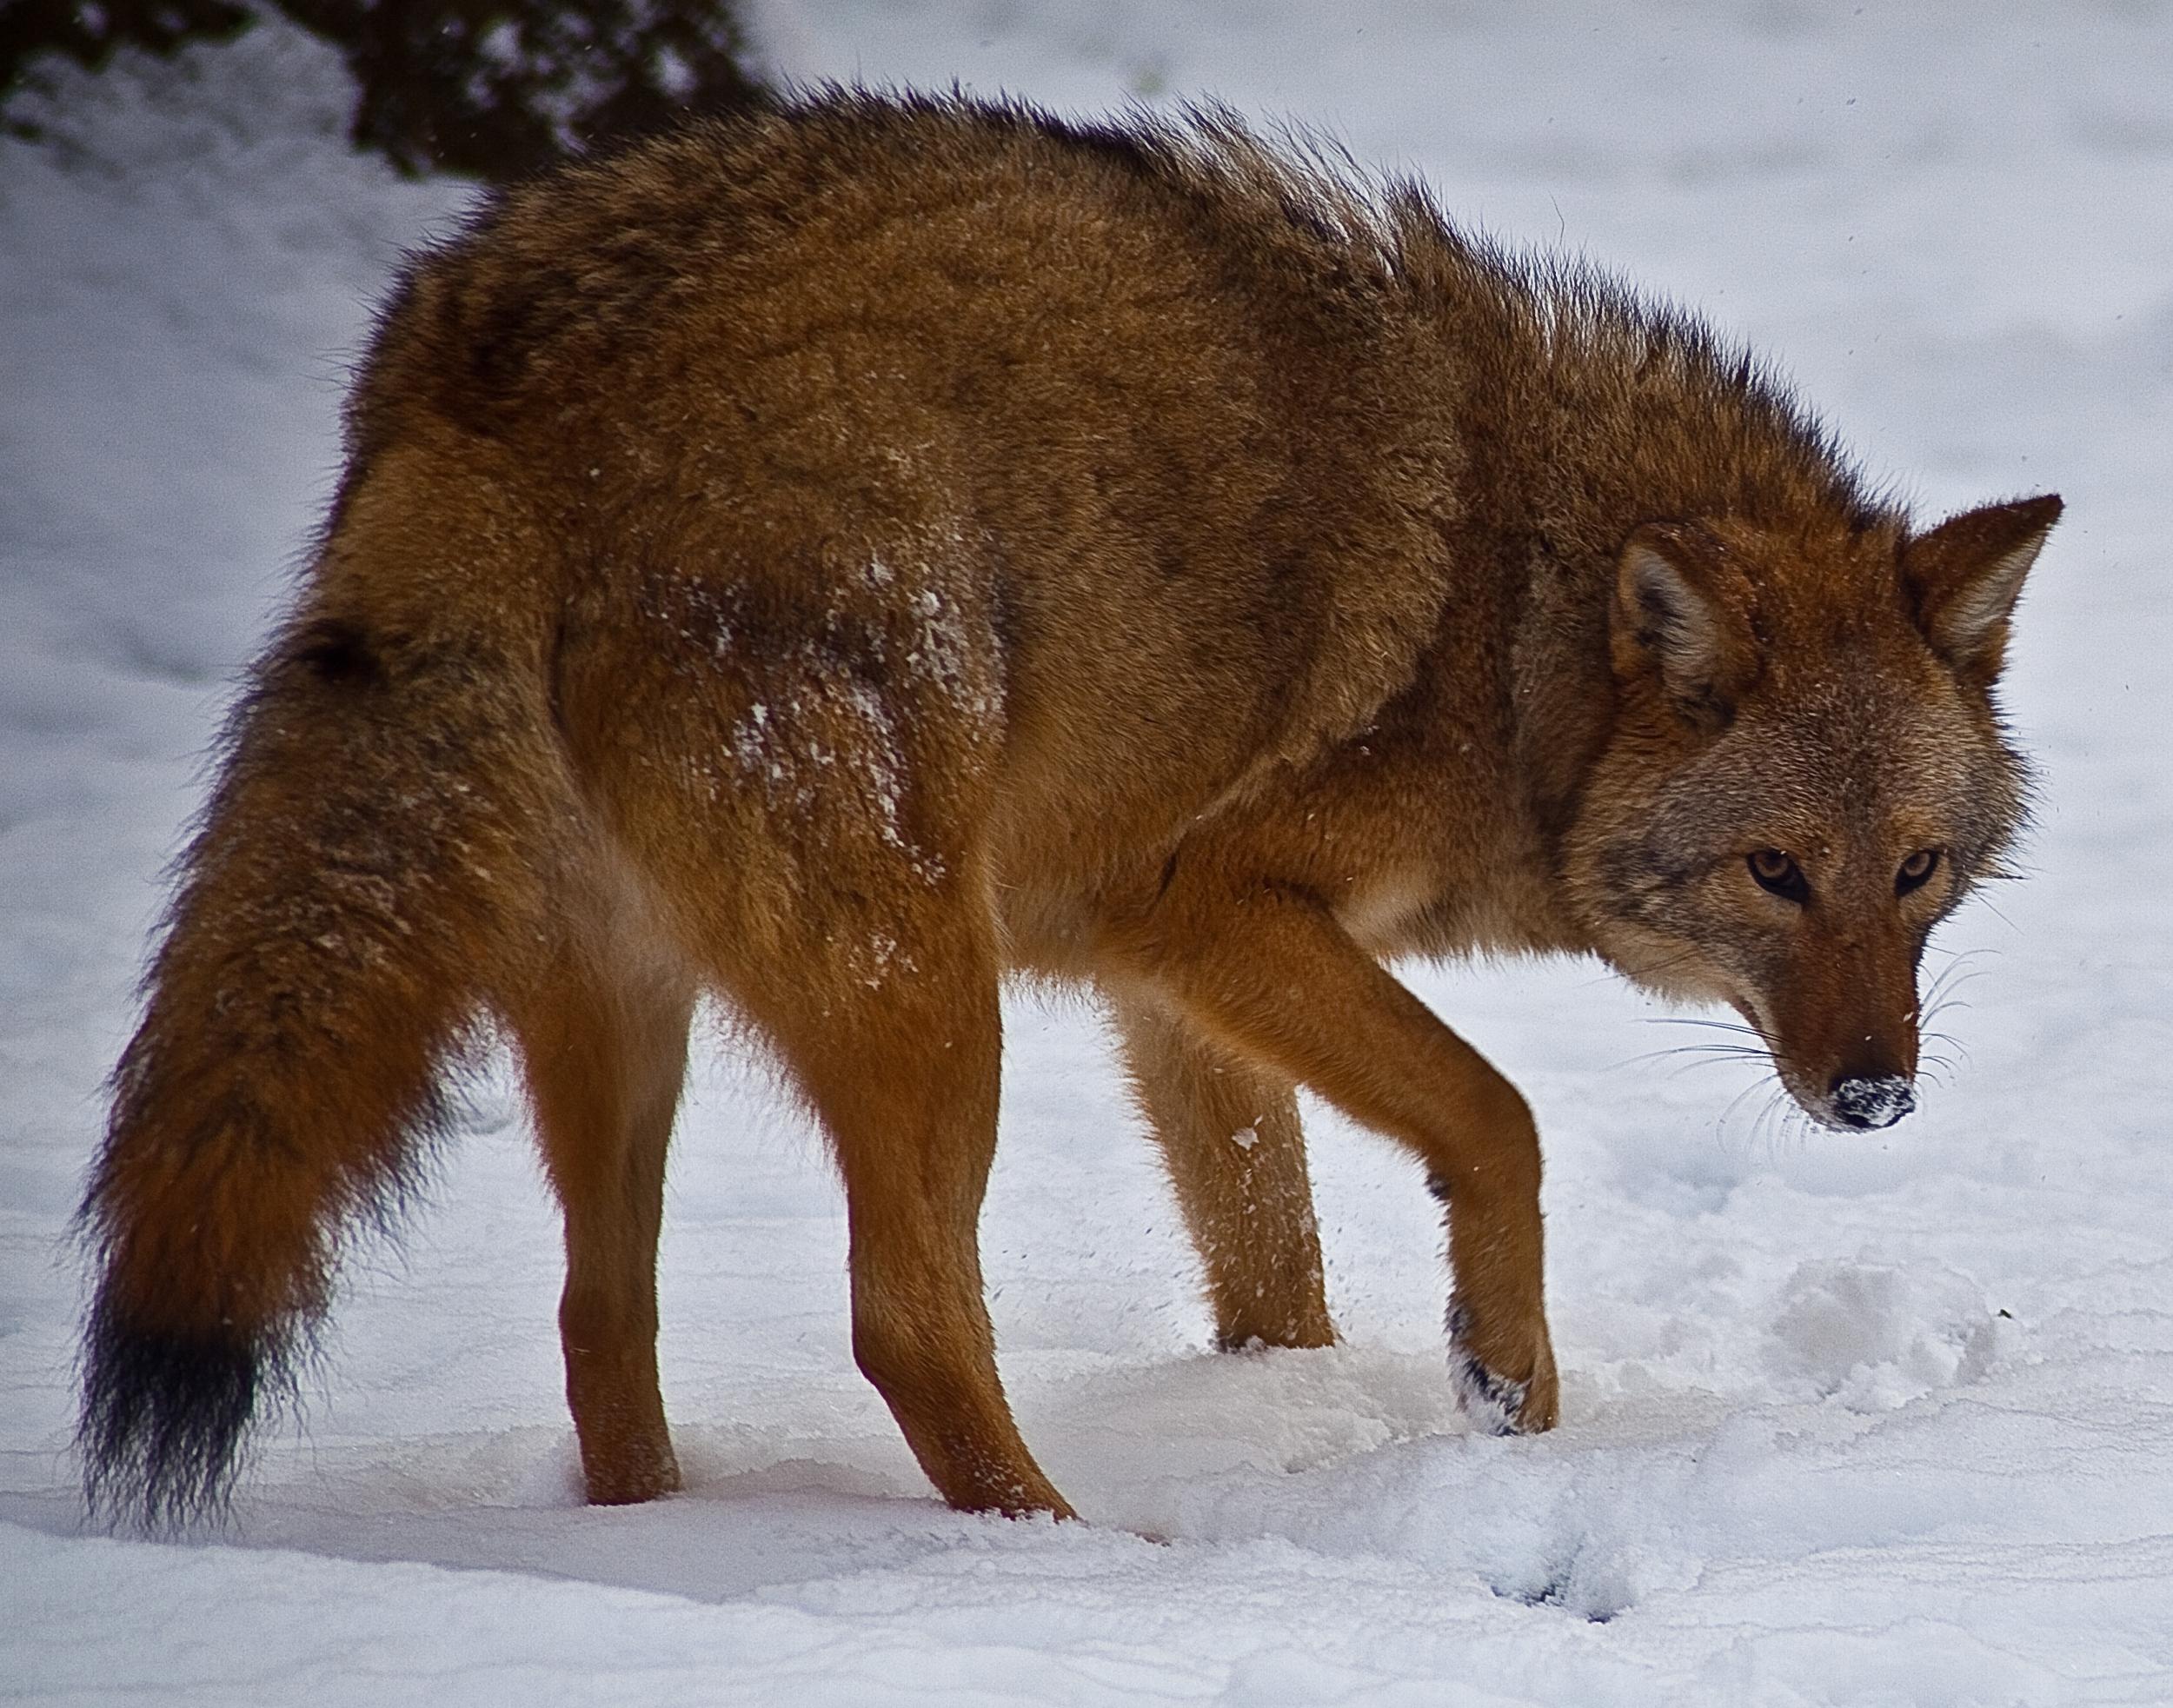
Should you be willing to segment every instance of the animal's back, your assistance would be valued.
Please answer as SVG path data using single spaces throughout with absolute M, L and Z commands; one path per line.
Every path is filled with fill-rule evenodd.
M 516 193 L 416 271 L 383 332 L 357 411 L 361 464 L 420 409 L 503 448 L 563 559 L 561 695 L 579 750 L 615 726 L 681 731 L 723 791 L 765 782 L 796 792 L 818 749 L 865 745 L 869 719 L 907 747 L 914 785 L 965 801 L 986 788 L 997 864 L 1082 881 L 1154 847 L 1268 760 L 1304 757 L 1360 727 L 1408 677 L 1444 593 L 1439 521 L 1455 488 L 1447 397 L 1411 380 L 1426 336 L 1346 192 L 1279 162 L 1227 124 L 1085 133 L 1007 110 L 834 96 L 807 107 L 705 128 Z

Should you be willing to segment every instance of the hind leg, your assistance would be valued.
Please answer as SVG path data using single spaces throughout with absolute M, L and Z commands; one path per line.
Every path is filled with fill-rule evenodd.
M 1290 1086 L 1211 1046 L 1166 1009 L 1142 1000 L 1119 999 L 1112 1002 L 1127 1067 L 1164 1157 L 1186 1221 L 1202 1262 L 1220 1347 L 1233 1350 L 1256 1342 L 1273 1346 L 1319 1347 L 1335 1339 L 1325 1298 L 1322 1259 L 1295 1097 Z
M 638 1503 L 679 1489 L 680 1473 L 666 1425 L 657 1373 L 655 1273 L 667 1147 L 683 1079 L 693 998 L 691 984 L 656 966 L 640 969 L 612 958 L 619 946 L 606 946 L 567 951 L 533 999 L 512 1014 L 548 1172 L 563 1207 L 568 1271 L 559 1315 L 568 1399 L 579 1441 L 588 1500 L 598 1505 Z
M 842 1169 L 848 1205 L 854 1350 L 859 1366 L 885 1398 L 922 1468 L 948 1503 L 960 1510 L 1073 1515 L 1020 1438 L 999 1379 L 979 1257 L 978 1220 L 996 1138 L 1000 1048 L 998 971 L 987 921 L 928 905 L 911 924 L 896 924 L 896 957 L 880 977 L 828 976 L 805 965 L 761 980 L 772 999 L 756 1007 L 828 1130 Z
M 697 564 L 642 582 L 634 617 L 643 650 L 564 664 L 563 714 L 578 766 L 596 781 L 605 814 L 670 906 L 703 971 L 771 1043 L 826 1127 L 847 1186 L 854 1352 L 941 1495 L 963 1510 L 1069 1512 L 1022 1444 L 999 1382 L 978 1255 L 978 1218 L 996 1134 L 1000 1028 L 992 891 L 979 851 L 1002 754 L 1003 656 L 978 566 L 930 559 L 930 536 L 871 516 L 864 521 L 867 574 L 841 579 L 836 568 L 861 527 L 841 489 L 829 510 L 775 512 L 775 535 L 745 535 L 725 548 L 731 572 L 706 583 Z M 764 571 L 760 551 L 821 537 L 821 556 Z

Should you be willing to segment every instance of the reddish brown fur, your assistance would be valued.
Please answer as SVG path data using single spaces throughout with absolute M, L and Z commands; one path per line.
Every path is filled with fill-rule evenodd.
M 1982 510 L 1923 538 L 1857 482 L 1772 383 L 1698 327 L 1580 272 L 1507 263 L 1447 228 L 1419 192 L 1280 161 L 1222 116 L 1081 132 L 1020 110 L 841 94 L 680 136 L 516 190 L 409 274 L 355 392 L 348 475 L 297 615 L 264 657 L 156 967 L 85 1213 L 105 1264 L 89 1338 L 84 1433 L 94 1493 L 176 1515 L 223 1488 L 238 1434 L 325 1299 L 342 1223 L 402 1175 L 442 1063 L 485 1016 L 511 1032 L 566 1220 L 568 1387 L 593 1499 L 640 1500 L 678 1485 L 655 1372 L 655 1257 L 665 1153 L 695 996 L 719 993 L 774 1047 L 831 1135 L 848 1193 L 856 1353 L 943 1495 L 962 1507 L 1068 1512 L 1019 1439 L 997 1378 L 974 1232 L 996 1129 L 1002 977 L 1091 980 L 1106 997 L 1202 1259 L 1221 1341 L 1317 1346 L 1332 1339 L 1292 1086 L 1299 1081 L 1412 1148 L 1448 1205 L 1457 1367 L 1471 1405 L 1498 1427 L 1546 1428 L 1558 1407 L 1542 1297 L 1538 1140 L 1518 1093 L 1381 968 L 1399 952 L 1598 951 L 1648 983 L 1738 1004 L 1814 1113 L 1851 1115 L 1841 1083 L 1903 1087 L 1915 1068 L 1914 965 L 1924 934 L 2012 834 L 2021 783 L 1987 699 L 2014 594 L 2057 501 Z M 1744 861 L 1771 848 L 1800 861 L 1804 900 L 1762 891 Z M 1938 848 L 1936 881 L 1899 896 L 1896 862 Z

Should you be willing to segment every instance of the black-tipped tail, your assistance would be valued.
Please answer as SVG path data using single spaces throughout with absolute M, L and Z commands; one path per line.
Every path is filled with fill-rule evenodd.
M 242 1444 L 262 1407 L 284 1401 L 293 1386 L 285 1353 L 227 1337 L 146 1330 L 128 1319 L 102 1291 L 90 1313 L 85 1332 L 78 1444 L 86 1495 L 94 1516 L 169 1533 L 224 1508 L 240 1466 Z

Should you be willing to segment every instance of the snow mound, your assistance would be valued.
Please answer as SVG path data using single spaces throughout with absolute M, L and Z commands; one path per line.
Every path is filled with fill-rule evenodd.
M 1931 1392 L 1981 1380 L 2016 1339 L 2010 1319 L 1997 1314 L 1985 1304 L 1982 1290 L 1966 1277 L 1934 1263 L 1913 1271 L 1884 1265 L 1821 1260 L 1800 1265 L 1784 1288 L 1769 1333 L 1765 1360 L 1780 1392 L 1835 1403 L 1861 1413 L 1892 1410 Z

